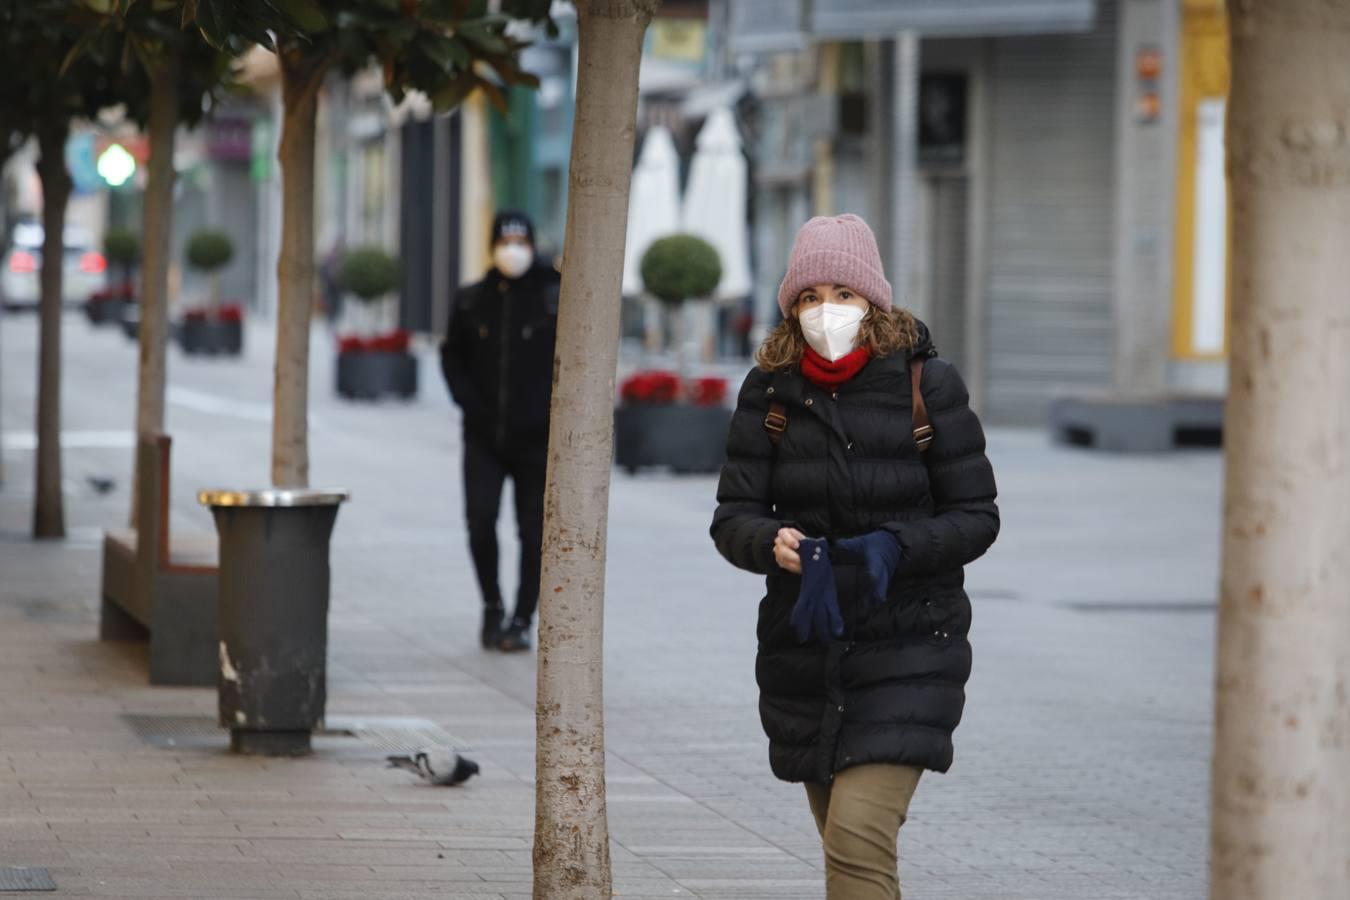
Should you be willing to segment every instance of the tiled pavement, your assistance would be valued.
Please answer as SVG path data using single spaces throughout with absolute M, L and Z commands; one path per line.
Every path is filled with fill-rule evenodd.
M 419 402 L 381 407 L 339 405 L 329 397 L 328 343 L 315 342 L 314 481 L 353 488 L 336 533 L 329 714 L 429 719 L 456 737 L 485 765 L 483 775 L 461 790 L 427 788 L 381 766 L 381 748 L 350 738 L 324 738 L 308 760 L 266 761 L 229 756 L 221 740 L 155 747 L 139 738 L 123 715 L 212 715 L 212 691 L 147 688 L 139 647 L 96 642 L 97 531 L 124 518 L 130 447 L 118 446 L 131 419 L 133 349 L 116 335 L 67 321 L 68 542 L 37 545 L 27 541 L 31 455 L 22 445 L 31 420 L 32 320 L 0 321 L 6 480 L 0 491 L 0 865 L 48 866 L 64 895 L 136 898 L 399 898 L 529 896 L 533 659 L 482 654 L 474 645 L 473 591 L 458 508 L 456 432 L 430 365 Z M 924 777 L 901 843 L 907 897 L 943 900 L 1187 900 L 1204 896 L 1205 817 L 1219 462 L 1215 454 L 1122 460 L 1049 449 L 1036 434 L 998 433 L 992 451 L 1003 491 L 1004 535 L 992 555 L 971 569 L 977 666 L 952 774 Z M 755 580 L 723 565 L 705 538 L 713 481 L 656 477 L 615 480 L 606 638 L 610 813 L 618 894 L 624 897 L 821 898 L 818 844 L 800 791 L 768 775 L 752 680 Z M 269 334 L 254 331 L 245 363 L 173 359 L 169 423 L 175 434 L 174 527 L 205 532 L 210 520 L 190 499 L 195 486 L 256 484 L 266 472 Z M 119 489 L 100 497 L 85 481 L 90 474 L 116 477 Z

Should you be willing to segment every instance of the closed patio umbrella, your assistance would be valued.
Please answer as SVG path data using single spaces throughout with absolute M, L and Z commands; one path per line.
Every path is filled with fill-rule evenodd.
M 623 291 L 626 296 L 640 296 L 643 292 L 640 270 L 642 256 L 654 240 L 674 234 L 679 228 L 679 158 L 670 132 L 664 126 L 653 126 L 648 130 L 631 182 L 623 283 Z
M 722 263 L 722 277 L 713 299 L 736 300 L 748 295 L 752 289 L 749 261 L 747 217 L 747 164 L 741 148 L 741 140 L 731 110 L 723 105 L 712 112 L 698 135 L 696 152 L 692 160 L 681 216 L 682 230 L 703 238 L 717 250 Z

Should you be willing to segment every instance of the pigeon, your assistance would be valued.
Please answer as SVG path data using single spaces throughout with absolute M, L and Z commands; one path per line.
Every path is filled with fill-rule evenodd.
M 90 486 L 97 494 L 102 495 L 108 494 L 115 489 L 116 485 L 115 481 L 111 478 L 96 476 L 87 476 L 87 482 Z
M 387 757 L 388 768 L 400 768 L 414 773 L 432 785 L 443 786 L 458 786 L 480 772 L 480 768 L 477 763 L 460 755 L 447 747 L 428 747 L 407 755 L 391 755 Z

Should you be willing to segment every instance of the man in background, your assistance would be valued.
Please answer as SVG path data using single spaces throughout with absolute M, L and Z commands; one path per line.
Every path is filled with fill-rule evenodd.
M 536 259 L 533 224 L 524 213 L 504 210 L 495 216 L 491 232 L 493 265 L 482 280 L 458 291 L 441 354 L 443 371 L 453 399 L 463 412 L 465 501 L 470 548 L 483 600 L 482 647 L 510 652 L 528 650 L 539 593 L 550 402 L 560 277 L 557 271 Z M 508 623 L 499 582 L 499 552 L 496 527 L 505 478 L 512 479 L 518 533 L 521 547 L 519 583 L 514 610 Z

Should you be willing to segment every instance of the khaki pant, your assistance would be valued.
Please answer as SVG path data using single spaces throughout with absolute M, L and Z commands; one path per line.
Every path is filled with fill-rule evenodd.
M 838 773 L 831 785 L 806 784 L 806 790 L 811 809 L 822 838 L 826 864 L 827 900 L 900 900 L 898 869 L 898 836 L 922 770 L 914 767 L 888 764 L 872 764 L 848 768 Z

